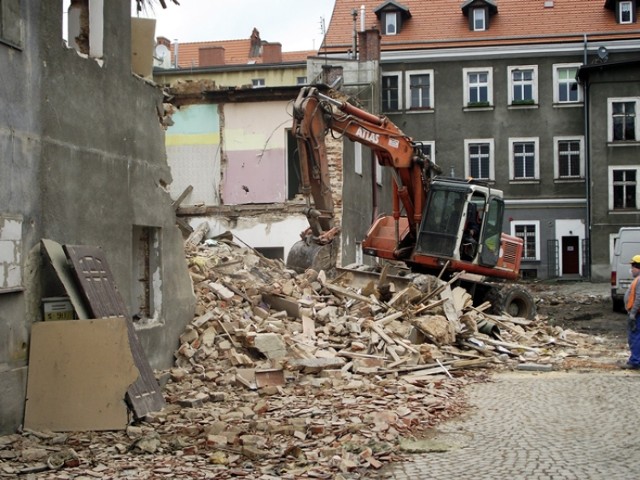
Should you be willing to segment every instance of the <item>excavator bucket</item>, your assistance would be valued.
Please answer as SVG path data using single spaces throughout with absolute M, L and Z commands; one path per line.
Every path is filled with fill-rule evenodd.
M 327 244 L 320 244 L 310 241 L 304 240 L 300 240 L 293 245 L 289 252 L 287 257 L 286 266 L 298 273 L 302 273 L 308 269 L 312 269 L 318 271 L 323 270 L 326 272 L 332 272 L 337 266 L 338 241 L 333 241 Z

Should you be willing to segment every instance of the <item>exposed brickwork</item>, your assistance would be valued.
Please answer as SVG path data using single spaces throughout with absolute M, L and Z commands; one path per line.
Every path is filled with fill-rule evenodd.
M 322 82 L 328 85 L 332 85 L 335 81 L 343 77 L 343 66 L 323 65 L 322 68 Z
M 326 137 L 327 156 L 332 195 L 334 204 L 334 225 L 341 226 L 343 206 L 342 200 L 343 178 L 343 143 L 342 139 L 336 139 L 330 133 Z M 342 242 L 338 242 L 339 248 L 337 258 L 342 258 Z
M 358 32 L 359 50 L 359 57 L 360 61 L 371 61 L 380 60 L 380 42 L 381 36 L 379 31 L 376 27 L 365 31 L 365 32 Z

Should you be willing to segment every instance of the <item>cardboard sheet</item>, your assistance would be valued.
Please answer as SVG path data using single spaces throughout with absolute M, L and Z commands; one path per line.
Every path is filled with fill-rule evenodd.
M 126 428 L 128 421 L 128 409 L 124 399 L 127 389 L 139 376 L 129 344 L 127 323 L 125 318 L 107 318 L 97 320 L 75 321 L 38 322 L 32 325 L 24 427 L 35 430 L 65 431 L 118 430 Z

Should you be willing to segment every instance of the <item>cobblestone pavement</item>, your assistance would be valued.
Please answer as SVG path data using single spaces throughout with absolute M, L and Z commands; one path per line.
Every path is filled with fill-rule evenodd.
M 472 385 L 467 388 L 472 409 L 462 417 L 438 426 L 430 444 L 433 452 L 412 454 L 413 461 L 391 464 L 382 469 L 378 478 L 434 480 L 442 479 L 577 480 L 627 480 L 640 479 L 640 373 L 636 372 L 513 372 L 496 374 L 491 382 Z

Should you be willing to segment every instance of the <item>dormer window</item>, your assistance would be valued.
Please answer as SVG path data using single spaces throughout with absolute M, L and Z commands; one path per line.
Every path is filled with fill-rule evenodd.
M 402 29 L 403 22 L 412 17 L 408 8 L 394 1 L 387 1 L 374 10 L 375 15 L 379 18 L 383 35 L 397 35 Z
M 398 12 L 387 12 L 383 14 L 384 24 L 383 34 L 388 35 L 396 35 L 398 32 Z
M 620 1 L 619 4 L 618 22 L 621 24 L 632 23 L 632 1 Z
M 483 8 L 474 8 L 473 11 L 473 31 L 482 31 L 486 30 L 486 10 Z
M 605 8 L 615 11 L 615 17 L 618 24 L 627 24 L 636 23 L 636 0 L 605 0 Z
M 462 6 L 462 11 L 465 16 L 468 17 L 469 27 L 470 31 L 484 31 L 489 29 L 490 19 L 491 16 L 497 14 L 498 10 L 495 0 L 466 0 Z

